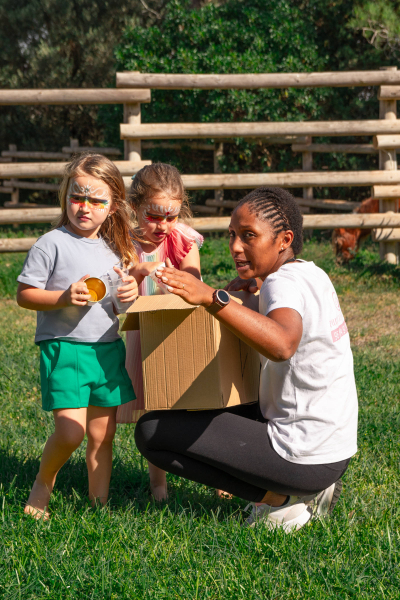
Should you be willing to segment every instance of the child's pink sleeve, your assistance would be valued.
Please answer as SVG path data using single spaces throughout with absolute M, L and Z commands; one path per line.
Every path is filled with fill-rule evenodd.
M 176 268 L 178 268 L 183 259 L 190 251 L 194 243 L 196 243 L 199 249 L 202 246 L 204 239 L 202 235 L 189 226 L 179 222 L 167 239 L 167 255 L 170 259 Z

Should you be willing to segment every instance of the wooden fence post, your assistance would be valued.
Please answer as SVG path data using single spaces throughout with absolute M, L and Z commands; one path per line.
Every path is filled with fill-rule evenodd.
M 11 198 L 10 205 L 15 205 L 19 203 L 19 189 L 13 187 L 11 194 Z M 9 144 L 9 151 L 16 152 L 17 150 L 17 145 L 13 144 Z M 14 158 L 13 157 L 12 162 L 17 162 L 18 158 Z
M 214 173 L 221 173 L 221 165 L 220 167 L 219 159 L 223 156 L 223 152 L 224 148 L 223 142 L 219 142 L 214 145 L 214 150 L 213 154 L 214 158 Z M 216 189 L 214 192 L 214 200 L 222 202 L 224 199 L 224 191 L 221 189 Z M 220 208 L 220 213 L 223 214 L 223 208 Z
M 391 264 L 399 264 L 399 243 L 396 241 L 381 241 L 379 245 L 380 247 L 380 258 Z M 383 170 L 397 170 L 397 156 L 396 149 L 384 149 L 379 151 L 379 168 Z M 379 100 L 380 119 L 393 120 L 397 119 L 397 100 Z M 386 212 L 391 211 L 397 213 L 399 203 L 398 199 L 382 198 L 379 202 L 379 208 L 380 212 Z M 384 70 L 396 71 L 398 67 L 389 67 Z
M 137 103 L 126 103 L 123 105 L 124 117 L 123 115 L 124 123 L 130 123 L 128 124 L 136 125 L 141 123 L 141 104 L 137 102 Z M 130 139 L 128 140 L 124 140 L 124 156 L 125 160 L 134 161 L 141 161 L 141 139 Z M 139 72 L 134 72 L 135 74 L 139 74 Z
M 134 161 L 141 161 L 141 139 L 130 139 L 124 141 L 124 156 L 125 160 Z M 124 122 L 131 124 L 141 124 L 141 103 L 135 103 L 133 104 L 124 104 Z
M 78 139 L 70 138 L 70 146 L 73 151 L 78 153 L 79 151 L 79 141 Z
M 311 151 L 302 151 L 302 167 L 303 171 L 313 171 L 313 157 Z M 303 198 L 307 200 L 313 200 L 313 187 L 304 187 L 303 190 Z M 309 213 L 311 208 L 303 206 L 301 211 L 304 213 Z M 312 137 L 307 135 L 306 142 L 307 145 L 311 145 L 312 141 Z

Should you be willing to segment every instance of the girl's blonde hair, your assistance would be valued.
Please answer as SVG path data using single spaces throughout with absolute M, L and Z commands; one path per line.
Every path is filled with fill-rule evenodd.
M 189 200 L 180 174 L 177 168 L 171 165 L 163 163 L 156 163 L 144 167 L 136 173 L 133 179 L 130 191 L 130 200 L 133 209 L 136 214 L 141 205 L 152 199 L 157 195 L 166 195 L 171 199 L 179 201 L 182 205 L 180 210 L 179 217 L 185 221 L 193 217 L 189 205 Z
M 84 153 L 71 159 L 65 169 L 59 192 L 59 197 L 62 213 L 59 219 L 53 225 L 55 229 L 70 223 L 67 214 L 67 195 L 71 178 L 88 175 L 104 182 L 110 188 L 112 202 L 111 206 L 116 209 L 112 214 L 110 213 L 101 226 L 99 231 L 100 235 L 120 258 L 122 263 L 126 266 L 131 263 L 137 263 L 137 254 L 132 239 L 131 224 L 133 220 L 133 214 L 126 197 L 125 186 L 121 175 L 114 163 L 102 155 L 97 154 Z

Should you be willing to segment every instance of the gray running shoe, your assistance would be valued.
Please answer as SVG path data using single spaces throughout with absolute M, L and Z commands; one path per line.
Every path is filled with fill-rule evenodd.
M 338 481 L 318 494 L 312 499 L 304 503 L 312 510 L 313 518 L 328 516 L 332 513 L 341 493 L 343 485 L 341 478 Z

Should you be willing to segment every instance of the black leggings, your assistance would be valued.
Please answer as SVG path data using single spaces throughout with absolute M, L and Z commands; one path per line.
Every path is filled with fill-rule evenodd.
M 272 447 L 267 431 L 267 422 L 260 413 L 258 404 L 236 406 L 222 410 L 190 411 L 179 410 L 150 412 L 141 417 L 136 426 L 135 438 L 138 449 L 150 462 L 166 471 L 211 487 L 222 489 L 248 501 L 260 502 L 268 491 L 286 495 L 305 496 L 322 491 L 338 480 L 346 470 L 351 459 L 329 464 L 305 465 L 292 463 L 280 457 Z

